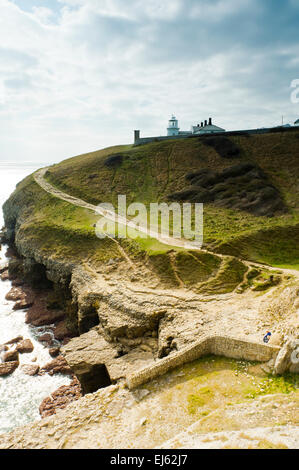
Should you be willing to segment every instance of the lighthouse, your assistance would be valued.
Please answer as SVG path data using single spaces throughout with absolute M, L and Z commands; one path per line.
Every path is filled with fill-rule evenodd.
M 168 123 L 167 134 L 169 136 L 174 136 L 179 134 L 179 132 L 178 121 L 174 115 L 172 115 L 172 116 Z

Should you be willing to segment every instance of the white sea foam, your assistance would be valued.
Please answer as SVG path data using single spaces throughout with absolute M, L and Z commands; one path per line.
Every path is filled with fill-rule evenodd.
M 39 406 L 42 400 L 59 387 L 70 383 L 70 378 L 61 375 L 57 375 L 52 377 L 48 375 L 31 377 L 24 374 L 20 367 L 8 377 L 0 377 L 0 433 L 5 432 L 34 420 L 39 419 Z M 48 327 L 37 328 L 31 327 L 25 323 L 25 311 L 12 311 L 13 303 L 5 300 L 5 296 L 11 287 L 10 281 L 0 281 L 0 344 L 1 344 L 21 334 L 25 338 L 30 338 L 34 346 L 34 351 L 29 354 L 20 354 L 20 363 L 29 363 L 33 358 L 37 358 L 36 363 L 42 366 L 51 360 L 48 349 L 42 346 L 37 340 L 38 335 L 51 331 Z M 0 202 L 1 206 L 14 189 L 16 184 L 26 176 L 42 165 L 30 165 L 21 167 L 13 164 L 2 164 L 0 166 Z M 0 253 L 0 260 L 5 262 L 5 246 Z M 0 211 L 0 225 L 3 225 L 2 211 Z

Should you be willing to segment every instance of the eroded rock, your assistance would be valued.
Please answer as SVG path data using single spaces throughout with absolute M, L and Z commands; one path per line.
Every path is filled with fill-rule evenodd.
M 72 375 L 73 373 L 70 367 L 65 359 L 62 355 L 60 355 L 48 363 L 44 366 L 42 368 L 40 372 L 43 373 L 47 373 L 50 375 L 58 374 L 59 373 L 68 375 Z
M 82 391 L 80 383 L 75 376 L 70 385 L 60 387 L 55 391 L 48 397 L 43 400 L 39 408 L 39 411 L 42 418 L 55 414 L 58 409 L 64 409 L 67 405 L 73 401 L 78 400 L 82 395 Z
M 22 289 L 18 287 L 12 287 L 10 291 L 6 294 L 5 299 L 7 300 L 17 302 L 15 301 L 25 300 L 26 296 L 26 295 Z

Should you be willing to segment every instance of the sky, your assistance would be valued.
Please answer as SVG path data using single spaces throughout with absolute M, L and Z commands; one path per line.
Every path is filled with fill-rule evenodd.
M 165 135 L 168 120 L 173 112 L 177 116 L 181 130 L 189 130 L 191 125 L 212 117 L 214 123 L 228 130 L 275 126 L 283 121 L 292 123 L 299 118 L 299 104 L 291 101 L 291 82 L 299 78 L 299 0 L 50 0 L 0 0 L 0 162 L 56 162 L 68 157 L 114 145 L 133 143 L 133 129 L 140 129 L 142 136 Z

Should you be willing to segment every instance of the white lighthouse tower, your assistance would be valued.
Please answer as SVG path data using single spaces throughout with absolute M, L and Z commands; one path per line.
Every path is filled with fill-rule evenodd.
M 179 134 L 179 132 L 178 121 L 174 115 L 173 114 L 171 118 L 169 121 L 167 131 L 167 135 L 170 136 L 174 136 Z

